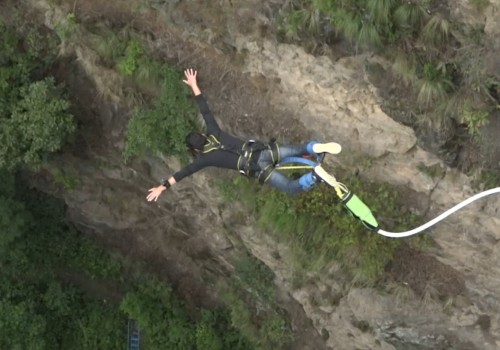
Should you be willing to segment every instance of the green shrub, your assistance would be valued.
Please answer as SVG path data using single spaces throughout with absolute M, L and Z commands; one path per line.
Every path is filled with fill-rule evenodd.
M 195 338 L 196 338 L 196 348 L 202 350 L 200 349 L 213 350 L 223 350 L 223 344 L 222 340 L 218 337 L 213 328 L 209 325 L 205 323 L 202 323 L 197 326 Z
M 186 135 L 194 128 L 194 121 L 195 111 L 194 106 L 191 100 L 187 98 L 185 87 L 182 86 L 182 80 L 180 72 L 164 65 L 159 73 L 163 78 L 161 94 L 153 103 L 153 108 L 144 110 L 136 110 L 129 123 L 127 133 L 127 141 L 124 152 L 124 156 L 126 160 L 134 156 L 140 156 L 148 153 L 152 154 L 179 155 L 186 153 L 186 148 L 184 140 Z
M 195 346 L 196 341 L 195 334 L 195 324 L 190 320 L 181 303 L 174 296 L 171 289 L 158 281 L 152 280 L 152 281 L 138 285 L 137 290 L 126 295 L 121 304 L 121 309 L 131 318 L 137 320 L 140 328 L 144 335 L 145 347 L 152 349 L 165 349 L 192 350 Z
M 137 40 L 132 40 L 128 42 L 125 52 L 125 57 L 119 62 L 118 67 L 119 71 L 123 74 L 127 76 L 132 76 L 136 71 L 139 67 L 139 62 L 144 54 L 144 50 L 141 45 Z
M 42 74 L 52 61 L 43 59 L 49 54 L 47 49 L 36 46 L 37 41 L 43 42 L 39 34 L 28 34 L 23 42 L 11 28 L 0 25 L 0 93 L 0 168 L 12 169 L 21 166 L 36 168 L 41 164 L 45 156 L 60 149 L 75 129 L 73 118 L 69 112 L 69 102 L 61 96 L 60 89 L 56 89 L 54 78 L 47 78 L 32 83 L 33 76 Z
M 72 116 L 69 112 L 69 102 L 61 97 L 52 78 L 46 79 L 21 88 L 20 92 L 21 98 L 13 107 L 10 118 L 0 119 L 2 127 L 0 133 L 0 168 L 12 169 L 21 166 L 36 168 L 41 164 L 45 155 L 59 150 L 75 130 L 75 124 Z
M 473 136 L 478 136 L 480 128 L 485 125 L 489 122 L 489 112 L 482 110 L 474 110 L 468 107 L 464 107 L 460 117 L 460 121 L 466 124 L 469 134 Z
M 201 319 L 198 323 L 196 336 L 197 340 L 197 349 L 200 350 L 209 349 L 211 345 L 215 350 L 222 346 L 221 349 L 230 350 L 250 350 L 254 349 L 250 342 L 240 333 L 238 329 L 231 325 L 231 317 L 229 311 L 226 309 L 219 309 L 215 310 L 202 310 L 201 315 Z
M 83 235 L 71 228 L 65 221 L 65 207 L 63 202 L 16 183 L 13 175 L 2 171 L 0 176 L 0 264 L 2 268 L 0 272 L 0 333 L 9 335 L 0 339 L 0 349 L 45 349 L 55 344 L 62 349 L 122 349 L 126 342 L 126 316 L 115 303 L 114 297 L 120 298 L 121 290 L 133 290 L 123 299 L 122 307 L 132 317 L 136 317 L 140 322 L 145 347 L 152 349 L 188 349 L 253 350 L 252 346 L 230 323 L 230 317 L 227 311 L 202 311 L 198 324 L 191 320 L 180 302 L 166 284 L 157 281 L 138 267 L 139 275 L 130 274 L 125 276 L 122 261 L 112 258 Z M 102 300 L 109 297 L 106 292 L 102 295 L 101 287 L 111 292 L 112 300 Z M 86 290 L 88 294 L 69 284 L 74 283 Z M 93 281 L 87 276 L 102 278 L 106 281 Z
M 81 237 L 78 245 L 73 253 L 74 258 L 71 264 L 71 267 L 78 271 L 82 271 L 92 278 L 98 278 L 112 280 L 118 280 L 122 273 L 121 268 L 121 264 L 117 261 L 111 258 L 107 252 L 101 249 L 98 249 L 90 240 L 85 237 Z
M 260 330 L 260 334 L 266 344 L 268 344 L 269 348 L 276 349 L 284 349 L 289 348 L 289 346 L 294 339 L 293 334 L 289 326 L 286 322 L 283 316 L 276 313 L 276 314 L 271 317 L 269 317 L 264 321 Z
M 32 218 L 29 212 L 27 211 L 22 203 L 11 198 L 0 195 L 0 254 L 4 254 L 11 249 L 11 244 L 17 239 L 21 237 L 32 227 L 31 224 Z
M 255 213 L 259 226 L 274 233 L 276 237 L 287 242 L 294 256 L 295 269 L 308 271 L 321 269 L 333 261 L 339 261 L 357 282 L 373 283 L 381 276 L 387 263 L 391 261 L 395 251 L 401 242 L 397 240 L 386 238 L 368 231 L 359 221 L 351 217 L 339 202 L 335 192 L 325 185 L 319 185 L 314 190 L 305 192 L 298 196 L 291 197 L 281 192 L 245 181 L 237 182 L 239 198 Z M 366 182 L 362 184 L 359 178 L 351 177 L 348 184 L 351 190 L 355 193 L 370 207 L 376 218 L 383 222 L 380 218 L 388 218 L 393 230 L 406 229 L 414 224 L 414 217 L 398 205 L 396 192 L 385 186 L 377 186 Z
M 256 258 L 250 255 L 245 255 L 237 261 L 234 272 L 239 281 L 245 289 L 251 290 L 255 292 L 257 297 L 263 298 L 265 300 L 272 301 L 275 293 L 274 286 L 274 274 L 270 268 L 269 268 L 262 262 Z
M 0 334 L 3 334 L 0 338 L 0 348 L 5 349 L 24 349 L 43 350 L 47 347 L 43 336 L 46 325 L 44 319 L 36 313 L 34 302 L 27 300 L 24 302 L 17 302 L 6 299 L 3 296 L 0 300 Z
M 240 293 L 233 287 L 229 287 L 221 292 L 221 297 L 230 312 L 230 318 L 232 326 L 236 328 L 241 334 L 253 344 L 258 344 L 260 343 L 258 326 L 254 324 L 253 319 L 252 311 L 249 305 L 247 305 L 241 297 Z

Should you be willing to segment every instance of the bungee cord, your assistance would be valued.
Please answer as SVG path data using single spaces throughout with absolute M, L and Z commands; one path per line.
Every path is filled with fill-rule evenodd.
M 381 229 L 368 206 L 364 203 L 343 184 L 339 182 L 330 174 L 328 174 L 328 181 L 324 181 L 335 189 L 337 195 L 346 209 L 355 217 L 361 221 L 363 225 L 372 231 L 386 237 L 395 238 L 402 238 L 411 236 L 422 232 L 442 221 L 454 213 L 477 200 L 493 194 L 500 193 L 500 187 L 487 190 L 474 195 L 451 208 L 424 224 L 414 229 L 402 232 L 390 232 Z M 283 160 L 277 167 L 279 169 L 312 169 L 320 165 L 320 162 L 316 162 L 312 160 L 296 157 L 291 157 Z M 284 164 L 297 163 L 304 164 L 301 166 L 285 165 Z
M 408 231 L 396 233 L 386 231 L 379 229 L 376 230 L 377 233 L 384 236 L 394 238 L 399 238 L 411 236 L 421 232 L 435 225 L 449 216 L 466 206 L 481 198 L 497 193 L 500 193 L 500 187 L 490 189 L 479 193 L 467 199 L 451 208 L 443 213 L 432 220 L 418 227 Z

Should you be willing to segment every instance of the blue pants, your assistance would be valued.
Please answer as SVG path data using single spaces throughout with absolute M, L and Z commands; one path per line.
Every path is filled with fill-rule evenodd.
M 274 188 L 292 195 L 297 194 L 305 190 L 312 188 L 316 182 L 315 178 L 313 176 L 312 172 L 304 175 L 298 179 L 294 180 L 288 177 L 278 170 L 274 170 L 266 183 Z M 301 145 L 293 145 L 279 146 L 280 156 L 281 160 L 288 157 L 300 157 L 304 155 L 315 155 L 312 151 L 312 146 L 317 142 L 311 142 Z M 274 163 L 271 155 L 271 151 L 266 150 L 261 152 L 257 162 L 258 166 L 263 169 L 270 165 L 274 167 L 277 163 Z

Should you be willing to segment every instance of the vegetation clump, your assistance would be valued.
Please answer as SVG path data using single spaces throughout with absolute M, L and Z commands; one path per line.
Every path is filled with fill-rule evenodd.
M 250 255 L 245 255 L 237 261 L 233 278 L 229 281 L 229 285 L 223 289 L 221 296 L 230 311 L 230 318 L 233 325 L 249 340 L 256 345 L 256 349 L 288 349 L 294 339 L 292 330 L 285 311 L 278 304 L 276 300 L 276 291 L 274 283 L 274 273 L 261 261 Z
M 75 121 L 69 110 L 71 105 L 64 96 L 62 89 L 57 86 L 54 78 L 45 75 L 53 62 L 47 59 L 48 55 L 39 47 L 39 42 L 34 40 L 46 41 L 52 38 L 28 35 L 26 40 L 22 40 L 21 35 L 0 22 L 0 169 L 15 169 L 21 167 L 38 168 L 48 154 L 59 151 L 76 129 Z
M 125 45 L 122 53 L 115 56 L 117 67 L 122 74 L 133 79 L 140 86 L 147 84 L 156 92 L 150 105 L 140 108 L 136 108 L 129 122 L 127 130 L 127 141 L 123 153 L 126 160 L 134 156 L 141 156 L 146 154 L 181 155 L 185 154 L 184 138 L 195 126 L 195 108 L 189 96 L 187 88 L 183 85 L 181 71 L 172 66 L 150 58 L 137 39 L 132 39 Z
M 291 248 L 295 257 L 295 269 L 299 271 L 320 271 L 333 261 L 340 263 L 351 275 L 355 282 L 373 284 L 382 275 L 386 266 L 392 259 L 401 241 L 388 238 L 372 233 L 342 207 L 334 191 L 326 185 L 321 184 L 312 191 L 293 197 L 269 188 L 260 188 L 238 177 L 230 184 L 223 184 L 224 198 L 231 198 L 230 193 L 244 201 L 254 212 L 261 227 L 274 233 L 278 239 L 286 241 Z M 386 223 L 394 231 L 407 229 L 415 224 L 416 218 L 399 205 L 396 192 L 385 185 L 379 186 L 362 181 L 356 177 L 349 177 L 349 188 L 367 203 L 382 225 Z M 417 240 L 424 239 L 420 236 Z
M 401 94 L 398 98 L 407 98 L 412 109 L 411 113 L 429 121 L 429 125 L 439 128 L 451 125 L 450 121 L 454 120 L 456 124 L 465 123 L 471 135 L 479 136 L 480 127 L 486 123 L 491 113 L 500 102 L 493 92 L 500 84 L 500 77 L 494 69 L 485 68 L 484 55 L 489 49 L 480 41 L 484 33 L 484 28 L 478 28 L 451 22 L 446 8 L 433 1 L 373 0 L 353 0 L 341 1 L 319 0 L 295 0 L 286 3 L 277 22 L 277 34 L 284 40 L 294 40 L 304 42 L 316 42 L 312 48 L 323 47 L 322 43 L 346 40 L 352 44 L 356 50 L 374 50 L 393 62 L 394 72 L 407 87 L 411 87 L 412 94 Z M 488 0 L 469 0 L 470 4 L 480 12 L 490 5 Z M 456 101 L 468 101 L 466 106 Z
M 131 268 L 129 263 L 100 249 L 87 237 L 78 232 L 64 220 L 66 206 L 60 201 L 28 188 L 21 182 L 15 179 L 14 174 L 3 171 L 0 175 L 0 262 L 2 268 L 0 275 L 0 333 L 4 335 L 0 340 L 0 349 L 123 349 L 126 345 L 126 331 L 127 319 L 132 318 L 137 320 L 142 333 L 143 346 L 152 349 L 170 348 L 192 350 L 252 350 L 257 348 L 230 323 L 230 314 L 223 309 L 201 310 L 197 318 L 187 313 L 185 306 L 167 283 L 159 281 L 142 267 Z M 92 285 L 99 285 L 111 295 L 93 292 Z

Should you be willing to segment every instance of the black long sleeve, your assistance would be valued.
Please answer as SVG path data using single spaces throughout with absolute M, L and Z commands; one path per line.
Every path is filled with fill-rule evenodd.
M 207 131 L 209 135 L 210 134 L 218 135 L 220 131 L 221 131 L 219 126 L 209 108 L 207 103 L 203 95 L 201 94 L 197 96 L 195 96 L 195 97 L 197 104 L 198 102 L 199 109 L 202 115 L 207 127 Z
M 207 127 L 207 134 L 212 134 L 224 145 L 224 149 L 217 150 L 203 154 L 199 154 L 193 162 L 177 172 L 173 176 L 177 183 L 179 182 L 184 178 L 206 167 L 214 166 L 217 167 L 238 170 L 238 162 L 239 154 L 234 150 L 240 150 L 245 141 L 243 141 L 221 130 L 210 110 L 204 96 L 201 94 L 195 97 L 202 115 Z

